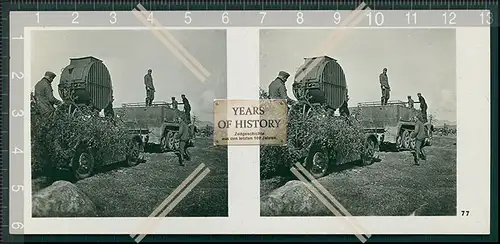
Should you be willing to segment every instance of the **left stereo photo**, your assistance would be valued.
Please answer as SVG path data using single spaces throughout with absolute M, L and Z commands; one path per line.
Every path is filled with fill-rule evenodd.
M 159 30 L 161 38 L 150 30 L 145 28 L 110 30 L 73 29 L 67 30 L 33 29 L 24 44 L 30 45 L 29 64 L 30 79 L 29 84 L 31 119 L 31 201 L 32 217 L 147 217 L 160 208 L 168 197 L 184 191 L 190 191 L 167 215 L 178 217 L 205 217 L 228 216 L 228 193 L 227 146 L 213 146 L 213 100 L 226 98 L 226 31 L 209 29 L 189 30 Z

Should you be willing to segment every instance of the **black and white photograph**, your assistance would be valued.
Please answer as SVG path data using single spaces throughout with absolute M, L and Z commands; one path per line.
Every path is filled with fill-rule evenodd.
M 334 216 L 334 210 L 321 199 L 329 199 L 335 208 L 354 216 L 457 216 L 457 153 L 456 138 L 457 112 L 456 31 L 452 29 L 355 29 L 260 29 L 260 99 L 287 99 L 288 110 L 287 146 L 260 145 L 260 216 Z
M 148 28 L 95 30 L 86 28 L 82 30 L 35 30 L 30 33 L 31 145 L 32 217 L 147 217 L 165 204 L 170 202 L 168 216 L 179 217 L 228 217 L 228 192 L 227 147 L 213 145 L 213 99 L 226 99 L 227 82 L 226 30 L 197 29 L 193 30 L 159 30 L 160 36 Z

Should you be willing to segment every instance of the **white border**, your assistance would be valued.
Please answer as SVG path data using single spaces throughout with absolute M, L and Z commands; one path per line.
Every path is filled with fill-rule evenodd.
M 490 45 L 489 28 L 471 27 L 458 27 L 456 32 L 457 48 L 457 113 L 459 138 L 458 142 L 457 173 L 457 211 L 466 210 L 470 211 L 469 217 L 375 217 L 351 217 L 371 234 L 489 234 L 490 228 L 490 83 Z M 229 148 L 229 217 L 193 218 L 174 218 L 154 219 L 156 227 L 147 234 L 352 234 L 352 228 L 345 224 L 345 217 L 260 217 L 259 208 L 259 177 L 258 146 L 250 146 L 243 148 Z M 237 27 L 215 28 L 190 28 L 181 27 L 164 29 L 227 29 L 228 98 L 239 99 L 257 98 L 251 87 L 258 88 L 259 82 L 259 29 L 328 29 L 326 28 L 279 28 Z M 25 167 L 25 177 L 26 193 L 24 234 L 134 234 L 147 218 L 31 218 L 31 167 Z M 31 52 L 30 31 L 35 30 L 90 30 L 145 29 L 149 28 L 121 28 L 99 27 L 85 28 L 62 27 L 25 28 L 25 78 L 31 81 Z M 25 148 L 30 148 L 30 132 L 29 115 L 25 121 L 26 137 Z M 30 163 L 30 153 L 25 153 L 25 161 Z M 30 93 L 30 86 L 26 85 L 25 92 Z M 25 111 L 29 111 L 29 102 L 25 107 Z

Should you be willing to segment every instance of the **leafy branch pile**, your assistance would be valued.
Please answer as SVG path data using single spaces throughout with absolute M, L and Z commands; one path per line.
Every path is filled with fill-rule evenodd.
M 84 146 L 92 152 L 97 166 L 102 163 L 111 160 L 124 157 L 130 149 L 131 145 L 130 136 L 122 123 L 113 118 L 100 117 L 98 113 L 90 107 L 80 106 L 74 114 L 69 113 L 70 105 L 66 104 L 60 105 L 50 117 L 42 118 L 37 111 L 35 103 L 32 100 L 31 113 L 31 119 L 32 175 L 43 175 L 57 167 L 69 165 L 76 149 L 80 146 Z
M 260 149 L 260 160 L 261 178 L 270 178 L 276 176 L 287 176 L 290 172 L 290 167 L 298 162 L 302 162 L 307 154 L 307 150 L 312 143 L 316 143 L 332 152 L 338 165 L 360 159 L 360 154 L 364 152 L 365 138 L 362 128 L 354 119 L 350 118 L 335 116 L 325 107 L 316 108 L 307 116 L 303 116 L 301 109 L 302 103 L 297 103 L 292 106 L 288 119 L 287 136 L 287 146 L 278 146 L 262 145 Z M 260 88 L 260 99 L 269 99 L 268 93 Z

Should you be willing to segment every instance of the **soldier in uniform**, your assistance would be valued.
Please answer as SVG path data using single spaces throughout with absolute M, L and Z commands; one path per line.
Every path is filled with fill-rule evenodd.
M 427 137 L 426 130 L 424 127 L 422 114 L 418 114 L 418 115 L 414 117 L 416 122 L 414 131 L 410 134 L 411 138 L 415 138 L 415 146 L 414 157 L 415 165 L 419 165 L 419 160 L 421 159 L 426 160 L 426 156 L 424 150 L 423 152 L 423 148 L 425 145 L 425 140 Z
M 280 71 L 277 78 L 269 84 L 269 95 L 271 99 L 280 99 L 287 100 L 288 103 L 293 103 L 293 100 L 288 97 L 287 92 L 286 85 L 285 85 L 287 80 L 290 75 L 290 74 L 284 71 Z
M 110 118 L 114 117 L 114 113 L 113 106 L 114 97 L 112 95 L 110 101 L 108 104 L 104 109 L 104 115 L 107 117 L 112 117 Z
M 350 112 L 348 108 L 348 106 L 349 96 L 347 95 L 345 100 L 339 109 L 339 112 L 341 116 L 349 117 L 350 116 Z
M 187 152 L 188 143 L 191 136 L 190 134 L 189 128 L 186 122 L 186 117 L 180 117 L 178 118 L 179 126 L 179 130 L 177 134 L 175 135 L 175 139 L 179 139 L 179 151 L 178 153 L 179 163 L 182 167 L 184 164 L 183 162 L 185 158 L 188 161 L 190 161 L 190 157 Z
M 407 104 L 408 102 L 408 106 L 410 109 L 414 109 L 414 101 L 411 97 L 411 96 L 406 97 L 408 98 L 408 101 Z
M 57 74 L 47 71 L 44 76 L 35 86 L 35 100 L 39 113 L 44 117 L 50 116 L 55 110 L 54 105 L 58 105 L 62 103 L 60 100 L 56 99 L 53 95 L 52 83 Z
M 186 97 L 185 94 L 182 94 L 181 97 L 184 109 L 185 116 L 187 124 L 188 123 L 190 123 L 191 119 L 190 115 L 191 107 L 189 101 Z
M 151 106 L 154 99 L 155 88 L 154 88 L 152 75 L 152 71 L 153 70 L 149 69 L 147 74 L 144 76 L 144 80 L 146 91 L 146 107 Z
M 382 96 L 381 97 L 381 105 L 387 105 L 387 101 L 389 100 L 390 96 L 390 87 L 388 82 L 387 69 L 388 68 L 384 68 L 382 73 L 379 76 L 380 83 L 381 87 Z
M 424 97 L 420 94 L 422 93 L 417 93 L 418 99 L 419 99 L 420 107 L 422 115 L 422 122 L 426 123 L 427 121 L 427 111 L 428 107 Z
M 171 102 L 173 110 L 174 109 L 178 109 L 178 103 L 175 98 L 176 97 L 171 97 Z

